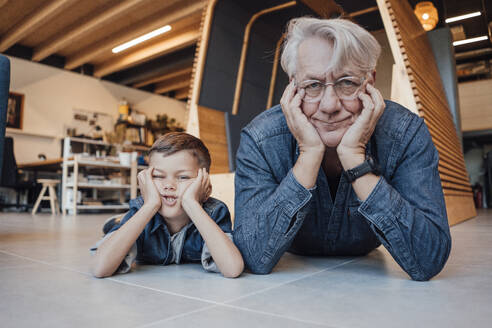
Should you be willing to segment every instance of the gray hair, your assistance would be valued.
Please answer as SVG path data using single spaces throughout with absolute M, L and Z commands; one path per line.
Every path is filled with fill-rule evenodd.
M 332 42 L 333 46 L 333 53 L 331 65 L 326 69 L 333 70 L 336 68 L 342 68 L 350 64 L 351 65 L 363 72 L 369 72 L 375 69 L 381 51 L 381 47 L 374 37 L 366 30 L 360 26 L 345 19 L 321 19 L 306 17 L 296 18 L 289 21 L 281 58 L 281 64 L 284 71 L 291 77 L 296 73 L 298 48 L 301 42 L 311 37 L 318 37 Z

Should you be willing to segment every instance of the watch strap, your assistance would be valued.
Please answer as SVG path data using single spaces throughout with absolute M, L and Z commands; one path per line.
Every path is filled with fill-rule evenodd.
M 379 171 L 376 164 L 372 158 L 368 157 L 363 163 L 359 165 L 354 168 L 344 171 L 344 173 L 346 176 L 349 183 L 353 182 L 360 177 L 368 173 L 374 173 L 379 176 Z

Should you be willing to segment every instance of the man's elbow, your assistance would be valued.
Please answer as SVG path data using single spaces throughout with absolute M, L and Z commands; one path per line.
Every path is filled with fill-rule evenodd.
M 415 270 L 408 273 L 413 281 L 428 281 L 441 272 L 445 265 L 449 256 L 450 251 L 451 247 L 451 242 L 450 237 L 441 249 L 441 254 L 435 256 L 431 256 L 424 261 L 420 261 L 419 270 Z

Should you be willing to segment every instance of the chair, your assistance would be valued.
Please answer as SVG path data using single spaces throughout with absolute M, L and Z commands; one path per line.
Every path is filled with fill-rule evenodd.
M 3 161 L 2 161 L 4 149 L 4 141 L 6 125 L 7 111 L 8 100 L 10 79 L 10 63 L 7 57 L 0 55 L 0 181 L 2 176 L 2 167 Z
M 23 191 L 34 192 L 36 187 L 35 181 L 21 180 L 14 154 L 13 139 L 12 137 L 5 137 L 3 145 L 3 157 L 1 175 L 0 182 L 0 186 L 13 189 L 17 192 L 16 199 L 16 204 L 0 204 L 1 207 L 10 207 L 14 206 L 18 208 L 22 208 L 26 211 L 30 205 L 20 205 L 20 193 Z
M 50 200 L 50 205 L 52 214 L 59 214 L 59 203 L 56 194 L 55 187 L 59 184 L 60 180 L 52 179 L 39 179 L 36 181 L 42 185 L 42 189 L 37 199 L 31 214 L 33 215 L 36 213 L 42 199 L 43 200 Z M 49 191 L 49 196 L 44 196 L 47 190 Z

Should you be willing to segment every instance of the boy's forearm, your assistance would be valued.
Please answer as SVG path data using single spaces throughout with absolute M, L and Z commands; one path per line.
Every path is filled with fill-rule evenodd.
M 201 205 L 197 202 L 183 202 L 183 208 L 195 225 L 203 238 L 211 254 L 214 261 L 217 265 L 222 274 L 226 277 L 233 278 L 239 276 L 242 272 L 244 268 L 243 258 L 235 245 L 203 209 Z
M 157 209 L 144 205 L 135 214 L 135 215 L 116 231 L 115 231 L 113 235 L 100 245 L 94 257 L 92 270 L 94 275 L 100 278 L 112 275 L 117 269 L 147 224 L 157 211 Z

